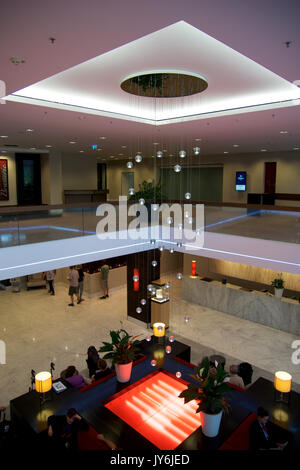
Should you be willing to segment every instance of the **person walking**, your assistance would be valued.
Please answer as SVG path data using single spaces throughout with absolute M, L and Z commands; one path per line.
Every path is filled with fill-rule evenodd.
M 49 288 L 49 292 L 51 295 L 55 295 L 54 286 L 55 272 L 54 270 L 50 270 L 45 273 L 46 281 L 48 282 Z
M 70 269 L 69 275 L 67 279 L 69 280 L 69 294 L 71 301 L 72 302 L 67 305 L 72 306 L 74 306 L 74 295 L 76 295 L 77 299 L 77 304 L 81 303 L 80 302 L 78 290 L 79 291 L 78 281 L 79 283 L 79 276 L 78 272 L 73 265 Z
M 79 302 L 81 302 L 85 300 L 82 298 L 84 285 L 84 273 L 82 268 L 82 264 L 81 266 L 77 267 L 77 269 L 79 276 L 78 282 L 79 292 Z
M 109 297 L 108 290 L 108 282 L 109 270 L 109 266 L 106 264 L 105 264 L 101 266 L 100 271 L 102 283 L 103 292 L 103 296 L 100 297 L 100 299 L 104 299 Z

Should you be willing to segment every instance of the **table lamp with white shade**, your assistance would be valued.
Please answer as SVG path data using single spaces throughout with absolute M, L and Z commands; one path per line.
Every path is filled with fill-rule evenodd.
M 48 400 L 45 398 L 45 394 L 52 389 L 52 378 L 51 373 L 47 371 L 43 371 L 35 375 L 35 391 L 42 395 L 40 395 L 41 399 L 41 404 L 45 403 Z

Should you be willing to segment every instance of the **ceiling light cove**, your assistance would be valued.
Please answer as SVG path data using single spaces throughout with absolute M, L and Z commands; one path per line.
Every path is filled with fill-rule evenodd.
M 111 117 L 156 125 L 169 124 L 185 121 L 211 118 L 217 116 L 239 114 L 254 111 L 300 105 L 300 91 L 298 87 L 198 29 L 183 21 L 174 24 L 110 51 L 4 97 L 8 101 L 12 101 Z M 165 87 L 169 94 L 167 100 L 164 94 L 164 87 L 162 82 L 161 94 L 155 95 L 146 93 L 133 100 L 131 94 L 124 92 L 121 86 L 126 80 L 147 75 L 150 88 L 149 73 L 154 77 L 172 73 L 173 80 Z M 178 89 L 179 77 L 186 75 L 197 78 L 196 83 L 191 79 L 187 79 L 184 93 Z M 137 80 L 136 87 L 143 90 L 143 84 Z M 188 90 L 188 96 L 182 96 Z

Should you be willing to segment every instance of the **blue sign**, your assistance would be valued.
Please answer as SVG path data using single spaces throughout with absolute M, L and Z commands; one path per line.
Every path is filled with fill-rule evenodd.
M 244 171 L 237 171 L 236 174 L 236 190 L 239 191 L 246 191 L 246 181 L 247 173 Z
M 91 146 L 93 150 L 96 150 L 98 147 L 98 145 L 96 144 L 94 144 Z

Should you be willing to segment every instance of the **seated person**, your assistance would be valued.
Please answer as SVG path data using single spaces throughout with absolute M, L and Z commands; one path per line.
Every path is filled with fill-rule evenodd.
M 107 366 L 107 362 L 103 359 L 99 359 L 98 362 L 98 366 L 94 376 L 93 377 L 94 381 L 96 381 L 106 376 L 112 372 L 111 369 Z
M 84 377 L 80 374 L 78 372 L 75 367 L 76 366 L 70 366 L 66 369 L 65 376 L 65 380 L 70 384 L 76 388 L 80 390 L 82 388 L 91 383 L 91 380 Z
M 87 360 L 86 360 L 89 371 L 89 377 L 91 378 L 95 373 L 97 369 L 98 365 L 99 355 L 95 347 L 96 346 L 90 346 L 88 349 L 87 353 L 88 357 Z
M 116 450 L 117 448 L 116 444 L 115 444 L 111 441 L 105 438 L 103 434 L 98 434 L 97 437 L 97 439 L 103 443 L 111 450 Z M 103 445 L 104 449 L 106 448 Z
M 88 423 L 80 416 L 74 408 L 72 408 L 67 411 L 66 415 L 53 415 L 48 418 L 48 435 L 51 439 L 51 443 L 61 449 L 66 448 L 72 450 L 78 450 L 78 431 L 88 431 L 89 427 Z
M 245 387 L 251 383 L 252 381 L 253 369 L 250 363 L 244 362 L 245 363 L 240 363 L 238 367 L 238 376 L 242 378 L 244 383 L 244 385 Z
M 279 435 L 278 428 L 269 422 L 269 414 L 267 410 L 260 406 L 257 410 L 257 420 L 252 423 L 250 429 L 250 440 L 251 450 L 276 450 L 274 449 L 283 450 L 287 446 L 288 442 Z
M 238 376 L 239 365 L 231 365 L 229 371 L 230 377 L 224 380 L 232 384 L 244 389 L 245 388 L 244 383 L 242 377 Z

